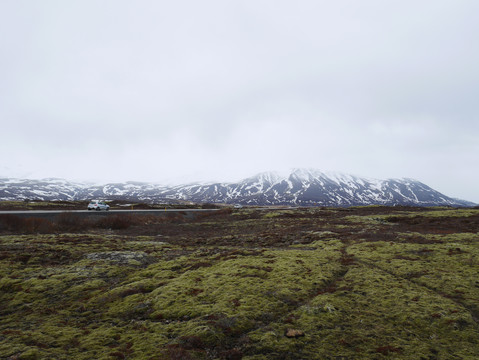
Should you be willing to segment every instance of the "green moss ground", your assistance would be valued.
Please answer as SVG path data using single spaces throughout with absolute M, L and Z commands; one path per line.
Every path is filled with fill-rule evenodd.
M 0 359 L 475 359 L 479 358 L 479 211 L 447 209 L 394 209 L 375 207 L 339 211 L 335 209 L 305 209 L 268 212 L 248 210 L 187 222 L 154 224 L 125 231 L 95 233 L 30 235 L 13 234 L 0 236 Z M 432 221 L 441 218 L 441 227 Z

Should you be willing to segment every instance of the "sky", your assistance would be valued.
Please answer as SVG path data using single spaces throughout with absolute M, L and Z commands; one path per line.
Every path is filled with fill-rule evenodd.
M 235 181 L 265 171 L 283 171 L 304 167 L 374 178 L 414 178 L 447 195 L 479 203 L 479 2 L 475 0 L 305 0 L 295 1 L 273 0 L 136 1 L 114 0 L 4 0 L 0 2 L 0 176 L 30 178 L 57 177 L 75 181 L 147 181 L 167 184 L 195 181 Z

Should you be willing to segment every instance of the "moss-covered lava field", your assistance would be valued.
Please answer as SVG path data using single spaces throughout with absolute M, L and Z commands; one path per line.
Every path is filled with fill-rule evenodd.
M 288 359 L 322 359 L 341 360 L 364 359 L 479 359 L 479 209 L 375 207 L 345 208 L 315 208 L 275 210 L 257 209 L 222 210 L 212 213 L 185 216 L 129 218 L 122 226 L 73 226 L 70 219 L 70 232 L 59 226 L 44 224 L 39 231 L 21 231 L 22 224 L 13 226 L 11 217 L 0 223 L 0 359 Z

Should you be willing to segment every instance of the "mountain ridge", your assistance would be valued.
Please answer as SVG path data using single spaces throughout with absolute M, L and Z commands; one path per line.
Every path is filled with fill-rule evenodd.
M 285 175 L 273 171 L 260 173 L 236 182 L 191 183 L 180 185 L 164 185 L 146 182 L 133 181 L 98 184 L 75 182 L 54 178 L 36 180 L 4 178 L 0 178 L 0 200 L 88 200 L 94 198 L 117 199 L 148 202 L 167 202 L 188 201 L 202 203 L 206 202 L 251 205 L 333 206 L 391 205 L 432 206 L 475 206 L 472 202 L 449 197 L 414 179 L 406 178 L 380 180 L 336 172 L 325 172 L 315 169 L 298 168 Z

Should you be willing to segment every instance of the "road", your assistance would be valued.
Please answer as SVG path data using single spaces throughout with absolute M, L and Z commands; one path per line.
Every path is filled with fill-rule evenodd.
M 140 209 L 136 210 L 126 209 L 113 209 L 108 211 L 82 210 L 22 210 L 0 211 L 0 215 L 15 215 L 23 218 L 30 217 L 53 218 L 61 214 L 72 214 L 80 216 L 78 217 L 97 216 L 103 216 L 124 214 L 137 215 L 157 215 L 161 216 L 162 214 L 174 212 L 183 212 L 187 213 L 196 212 L 210 212 L 220 210 L 218 209 Z
M 20 210 L 0 211 L 0 215 L 3 214 L 10 214 L 14 215 L 21 214 L 37 214 L 46 213 L 50 214 L 69 213 L 89 213 L 94 214 L 117 213 L 122 213 L 120 214 L 129 213 L 136 213 L 134 214 L 143 213 L 147 213 L 170 212 L 187 212 L 194 211 L 192 212 L 201 211 L 216 211 L 220 209 L 191 209 L 185 208 L 187 209 L 138 209 L 134 210 L 128 209 L 112 209 L 108 211 L 82 210 Z

